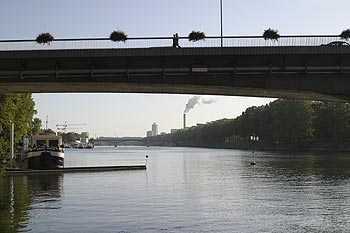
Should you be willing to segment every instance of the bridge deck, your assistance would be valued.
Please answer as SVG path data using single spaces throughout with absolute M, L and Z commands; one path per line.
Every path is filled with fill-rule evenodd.
M 0 51 L 0 93 L 22 92 L 37 93 L 62 92 L 89 92 L 150 93 L 201 94 L 247 96 L 335 100 L 350 98 L 350 46 L 272 46 L 268 47 L 181 48 L 163 47 L 154 48 L 53 50 L 9 51 Z

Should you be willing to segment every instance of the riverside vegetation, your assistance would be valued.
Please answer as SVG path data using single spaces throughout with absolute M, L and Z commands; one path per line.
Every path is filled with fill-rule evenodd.
M 29 135 L 32 130 L 34 131 L 38 128 L 33 127 L 38 120 L 40 121 L 40 119 L 33 119 L 33 117 L 36 112 L 35 107 L 35 103 L 32 98 L 32 94 L 2 94 L 0 97 L 0 168 L 5 166 L 8 162 L 9 158 L 10 138 L 10 127 L 11 123 L 14 123 L 14 141 L 16 145 L 20 145 L 23 141 L 23 137 Z
M 250 136 L 254 134 L 259 136 L 258 148 L 263 149 L 274 149 L 283 148 L 287 150 L 293 149 L 310 150 L 308 149 L 325 150 L 340 150 L 345 149 L 339 147 L 340 144 L 347 145 L 346 142 L 350 142 L 350 106 L 346 103 L 297 100 L 285 100 L 279 99 L 264 106 L 255 107 L 251 107 L 245 110 L 241 115 L 234 119 L 223 119 L 204 124 L 199 125 L 170 134 L 156 136 L 149 139 L 150 145 L 163 145 L 192 146 L 224 148 L 251 148 Z

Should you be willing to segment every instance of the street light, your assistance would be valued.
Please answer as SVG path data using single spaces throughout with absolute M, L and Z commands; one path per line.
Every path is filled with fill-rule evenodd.
M 222 4 L 222 0 L 220 0 L 220 18 L 221 32 L 221 47 L 223 47 L 223 13 Z

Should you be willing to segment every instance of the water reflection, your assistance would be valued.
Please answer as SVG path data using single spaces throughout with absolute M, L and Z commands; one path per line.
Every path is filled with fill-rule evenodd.
M 348 209 L 350 208 L 350 198 L 348 192 L 350 181 L 350 168 L 349 170 L 350 159 L 349 155 L 345 154 L 309 153 L 302 154 L 290 153 L 278 154 L 261 152 L 257 159 L 257 166 L 253 167 L 246 165 L 246 170 L 242 173 L 249 174 L 251 187 L 249 193 L 248 202 L 260 207 L 247 208 L 249 213 L 254 212 L 263 219 L 269 216 L 275 216 L 278 221 L 273 223 L 272 228 L 276 229 L 280 232 L 286 232 L 296 230 L 303 232 L 335 232 L 345 232 L 349 225 Z M 266 222 L 257 228 L 266 227 Z
M 145 153 L 150 155 L 147 170 L 92 173 L 79 173 L 60 175 L 17 176 L 1 178 L 0 232 L 10 232 L 31 231 L 36 233 L 53 231 L 68 232 L 225 232 L 347 232 L 350 227 L 350 196 L 348 191 L 350 187 L 350 156 L 343 154 L 307 154 L 258 152 L 255 156 L 256 166 L 250 166 L 251 155 L 249 151 L 188 148 L 130 148 L 99 148 L 85 152 L 81 150 L 72 151 L 74 156 L 67 155 L 67 164 L 78 164 L 82 161 L 88 165 L 104 164 L 107 160 L 112 164 L 132 158 L 144 158 Z
M 30 211 L 34 209 L 60 208 L 61 196 L 63 192 L 63 174 L 41 174 L 39 175 L 24 175 L 0 177 L 0 232 L 22 232 L 30 220 Z
M 307 177 L 312 180 L 321 180 L 324 182 L 331 181 L 331 182 L 348 180 L 350 177 L 349 163 L 350 165 L 350 156 L 347 154 L 338 154 L 316 153 L 299 154 L 293 153 L 276 154 L 276 155 L 270 153 L 269 155 L 263 153 L 258 157 L 259 163 L 259 168 L 265 168 L 258 171 L 267 176 L 280 179 L 284 178 L 287 179 L 292 177 L 297 179 Z

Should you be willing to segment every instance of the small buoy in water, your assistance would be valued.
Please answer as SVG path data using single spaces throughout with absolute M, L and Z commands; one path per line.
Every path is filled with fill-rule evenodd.
M 257 162 L 253 161 L 249 164 L 254 165 L 256 165 L 256 163 Z

